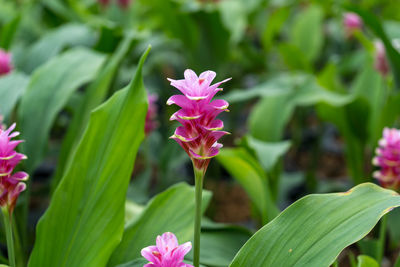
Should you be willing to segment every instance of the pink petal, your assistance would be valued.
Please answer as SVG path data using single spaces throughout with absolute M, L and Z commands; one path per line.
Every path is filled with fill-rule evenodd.
M 186 69 L 184 73 L 184 76 L 186 81 L 188 85 L 191 85 L 198 81 L 198 77 L 194 71 L 190 69 Z
M 187 109 L 193 108 L 193 103 L 188 98 L 183 95 L 172 95 L 167 101 L 167 105 L 170 105 L 175 104 L 182 108 Z
M 156 244 L 158 249 L 163 255 L 171 251 L 177 247 L 178 245 L 178 241 L 176 237 L 173 233 L 169 232 L 167 232 L 158 237 L 157 235 Z
M 190 142 L 195 140 L 198 136 L 191 137 L 187 131 L 183 126 L 179 126 L 175 131 L 174 135 L 170 137 L 172 138 L 176 138 L 182 141 L 183 142 Z
M 141 255 L 150 262 L 155 264 L 159 264 L 161 263 L 160 258 L 156 257 L 154 254 L 154 252 L 159 252 L 156 246 L 149 246 L 147 247 L 142 249 L 141 251 Z

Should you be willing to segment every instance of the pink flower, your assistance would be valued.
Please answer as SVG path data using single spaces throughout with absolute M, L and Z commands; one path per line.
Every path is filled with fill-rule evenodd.
M 229 132 L 221 131 L 224 125 L 222 121 L 215 119 L 217 115 L 224 111 L 228 111 L 228 102 L 220 99 L 216 100 L 211 100 L 217 92 L 224 90 L 218 86 L 231 79 L 230 78 L 212 85 L 211 84 L 217 73 L 211 71 L 205 71 L 198 77 L 194 71 L 189 69 L 184 72 L 185 79 L 179 80 L 168 79 L 174 87 L 181 91 L 184 95 L 174 95 L 169 98 L 167 102 L 168 105 L 175 104 L 182 108 L 172 115 L 170 120 L 176 120 L 182 124 L 176 129 L 174 134 L 170 137 L 179 143 L 187 153 L 192 160 L 195 168 L 205 171 L 209 163 L 210 159 L 218 154 L 222 145 L 216 141 Z
M 8 73 L 11 72 L 12 68 L 11 58 L 11 54 L 1 49 L 0 50 L 0 76 Z
M 28 180 L 28 174 L 24 172 L 17 172 L 13 174 L 13 171 L 16 166 L 21 160 L 26 159 L 26 156 L 22 154 L 15 151 L 16 146 L 24 141 L 21 140 L 10 140 L 19 135 L 19 132 L 11 132 L 15 127 L 15 123 L 6 130 L 0 129 L 0 207 L 7 207 L 10 213 L 12 213 L 16 203 L 18 197 L 21 192 L 25 190 L 26 186 L 22 181 Z
M 150 262 L 143 267 L 194 267 L 191 265 L 183 262 L 184 256 L 191 250 L 192 246 L 190 242 L 187 242 L 181 245 L 179 245 L 176 237 L 173 233 L 167 232 L 157 237 L 156 242 L 156 246 L 150 246 L 145 248 L 141 250 L 141 255 Z
M 400 130 L 394 129 L 385 128 L 383 131 L 383 138 L 379 142 L 379 146 L 376 150 L 376 155 L 373 159 L 373 165 L 380 167 L 380 170 L 373 173 L 374 178 L 379 180 L 383 187 L 395 189 L 399 189 L 400 185 Z
M 390 69 L 387 57 L 386 58 L 386 53 L 385 48 L 383 43 L 379 40 L 374 42 L 375 47 L 375 51 L 374 66 L 377 71 L 383 76 L 386 76 L 389 72 Z
M 122 8 L 125 9 L 129 7 L 131 0 L 117 0 L 118 5 Z
M 145 124 L 145 133 L 147 137 L 153 130 L 157 128 L 158 124 L 156 120 L 155 120 L 157 116 L 157 107 L 156 102 L 158 98 L 157 94 L 148 94 L 148 110 L 146 115 Z
M 354 13 L 345 13 L 343 17 L 343 22 L 347 36 L 351 36 L 355 30 L 361 30 L 363 23 L 362 19 L 356 14 Z
M 111 1 L 109 0 L 98 0 L 98 2 L 101 6 L 105 7 L 109 6 Z

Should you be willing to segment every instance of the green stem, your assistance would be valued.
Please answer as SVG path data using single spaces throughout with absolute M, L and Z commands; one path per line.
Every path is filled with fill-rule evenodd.
M 202 189 L 203 185 L 204 173 L 203 171 L 198 169 L 194 166 L 195 182 L 195 212 L 194 235 L 194 243 L 193 250 L 194 256 L 193 261 L 194 267 L 199 267 L 200 259 L 200 240 L 201 228 L 202 206 Z
M 2 208 L 4 223 L 6 235 L 7 245 L 8 255 L 9 263 L 10 267 L 15 267 L 16 265 L 15 259 L 14 246 L 12 230 L 12 214 L 9 214 L 8 209 L 6 208 Z
M 387 215 L 383 216 L 381 220 L 379 234 L 379 238 L 377 250 L 377 261 L 380 265 L 381 263 L 383 258 L 385 246 L 386 237 L 387 219 Z

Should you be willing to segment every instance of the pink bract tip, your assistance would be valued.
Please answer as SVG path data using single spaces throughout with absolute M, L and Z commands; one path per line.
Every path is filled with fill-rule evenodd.
M 0 76 L 3 75 L 10 73 L 13 67 L 12 68 L 11 58 L 11 54 L 1 49 L 0 50 Z

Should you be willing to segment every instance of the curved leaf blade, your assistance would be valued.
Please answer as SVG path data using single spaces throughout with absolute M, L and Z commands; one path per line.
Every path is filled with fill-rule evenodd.
M 87 89 L 84 98 L 78 107 L 68 128 L 68 130 L 64 138 L 58 161 L 56 172 L 53 179 L 53 187 L 56 186 L 64 173 L 67 164 L 71 159 L 72 151 L 74 151 L 86 127 L 89 120 L 91 110 L 100 104 L 105 98 L 114 77 L 122 60 L 123 60 L 125 56 L 130 50 L 133 40 L 132 36 L 128 35 L 123 41 L 113 56 L 111 56 L 106 64 L 102 68 L 97 77 L 98 77 Z
M 366 183 L 357 186 L 345 193 L 321 194 L 309 195 L 297 201 L 284 211 L 276 218 L 257 232 L 242 248 L 231 263 L 230 267 L 245 266 L 329 266 L 343 249 L 349 245 L 359 240 L 369 232 L 383 215 L 395 207 L 400 206 L 400 196 L 393 191 L 384 189 L 374 184 Z
M 74 91 L 87 82 L 93 79 L 104 60 L 104 56 L 90 51 L 90 50 L 80 48 L 71 50 L 51 60 L 34 72 L 27 89 L 22 97 L 19 109 L 19 124 L 23 138 L 27 141 L 21 145 L 21 149 L 28 157 L 26 163 L 28 171 L 32 172 L 40 162 L 43 156 L 49 134 L 52 124 L 60 110 L 63 108 Z
M 143 54 L 133 80 L 127 88 L 118 92 L 108 101 L 92 113 L 89 124 L 75 153 L 73 161 L 69 167 L 54 194 L 48 209 L 39 222 L 37 228 L 37 239 L 29 263 L 29 267 L 40 266 L 86 266 L 105 266 L 111 253 L 120 241 L 123 233 L 125 203 L 126 193 L 138 148 L 144 137 L 144 122 L 147 111 L 147 98 L 142 79 L 142 67 L 149 50 Z
M 25 75 L 17 72 L 14 72 L 8 75 L 0 77 L 0 114 L 7 118 L 9 116 L 17 102 L 23 94 L 29 82 L 29 78 Z

